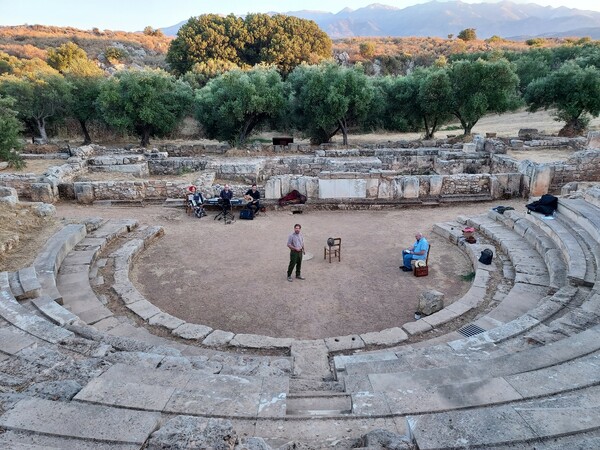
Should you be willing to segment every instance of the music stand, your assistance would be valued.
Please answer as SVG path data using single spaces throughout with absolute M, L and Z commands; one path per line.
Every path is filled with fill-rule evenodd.
M 234 220 L 234 214 L 233 216 L 231 201 L 228 199 L 224 199 L 220 198 L 218 201 L 218 205 L 221 207 L 221 211 L 214 217 L 214 220 L 223 220 L 225 225 L 232 223 Z

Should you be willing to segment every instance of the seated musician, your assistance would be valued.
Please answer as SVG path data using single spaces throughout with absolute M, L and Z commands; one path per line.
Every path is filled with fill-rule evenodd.
M 245 193 L 244 197 L 248 202 L 246 207 L 253 210 L 254 215 L 258 214 L 260 207 L 260 192 L 258 191 L 256 183 L 254 183 L 249 190 Z
M 222 201 L 222 205 L 228 210 L 231 206 L 231 202 L 233 195 L 233 193 L 230 189 L 229 185 L 225 184 L 223 189 L 220 193 L 220 197 Z

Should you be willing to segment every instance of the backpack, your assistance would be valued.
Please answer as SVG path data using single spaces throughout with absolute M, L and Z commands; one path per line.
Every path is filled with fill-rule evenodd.
M 543 194 L 540 199 L 531 203 L 526 205 L 526 208 L 531 211 L 536 212 L 549 216 L 553 214 L 557 207 L 558 203 L 558 198 L 552 195 L 548 194 Z
M 489 265 L 491 264 L 493 258 L 493 254 L 492 250 L 488 249 L 484 249 L 481 253 L 479 260 L 482 264 Z

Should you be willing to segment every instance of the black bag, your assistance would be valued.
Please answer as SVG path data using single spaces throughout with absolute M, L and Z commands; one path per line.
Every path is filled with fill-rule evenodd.
M 253 210 L 249 209 L 242 209 L 240 212 L 240 219 L 243 220 L 253 220 L 254 218 L 254 214 Z
M 481 253 L 479 260 L 482 264 L 489 265 L 491 264 L 493 258 L 493 254 L 492 250 L 488 249 L 484 249 Z
M 540 199 L 531 203 L 526 205 L 526 208 L 531 211 L 543 214 L 546 216 L 552 215 L 557 208 L 558 202 L 558 198 L 552 195 L 548 194 L 543 194 Z

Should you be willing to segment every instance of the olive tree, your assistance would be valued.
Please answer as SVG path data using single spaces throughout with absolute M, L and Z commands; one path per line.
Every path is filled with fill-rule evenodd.
M 565 122 L 560 134 L 565 136 L 580 134 L 587 126 L 589 122 L 589 116 L 596 117 L 600 114 L 600 70 L 592 66 L 583 68 L 574 62 L 568 62 L 545 77 L 532 81 L 527 88 L 524 97 L 530 111 L 535 111 L 542 109 L 555 108 L 555 120 Z
M 42 142 L 48 142 L 46 127 L 48 121 L 61 119 L 66 116 L 71 99 L 71 86 L 62 75 L 44 74 L 38 74 L 34 76 L 17 77 L 13 75 L 6 75 L 0 78 L 0 94 L 11 96 L 16 100 L 15 107 L 19 114 L 19 118 L 36 129 Z
M 472 129 L 481 117 L 488 113 L 501 113 L 516 109 L 519 105 L 519 99 L 517 94 L 518 78 L 508 61 L 502 59 L 494 61 L 457 61 L 447 68 L 450 82 L 452 99 L 450 108 L 452 113 L 460 122 L 465 135 L 469 135 Z
M 8 162 L 10 166 L 17 168 L 22 168 L 25 164 L 18 151 L 22 148 L 22 143 L 19 138 L 19 134 L 22 128 L 22 126 L 17 117 L 18 112 L 13 109 L 15 102 L 13 98 L 0 96 L 0 160 Z
M 207 137 L 228 142 L 232 145 L 242 145 L 253 132 L 263 124 L 275 122 L 287 107 L 286 87 L 276 69 L 258 66 L 250 71 L 232 70 L 213 79 L 203 88 L 197 91 L 195 102 L 197 119 L 203 126 Z
M 101 87 L 98 102 L 103 119 L 110 125 L 122 131 L 133 132 L 139 135 L 141 139 L 141 144 L 144 148 L 149 145 L 150 137 L 161 137 L 174 130 L 191 105 L 193 97 L 191 89 L 186 83 L 177 80 L 172 76 L 161 70 L 144 70 L 140 71 L 122 71 L 106 81 Z
M 292 103 L 293 119 L 297 128 L 310 137 L 312 143 L 320 143 L 329 142 L 333 136 L 340 132 L 343 136 L 343 144 L 347 146 L 349 127 L 363 125 L 370 110 L 370 106 L 374 96 L 373 86 L 367 76 L 358 68 L 344 68 L 331 63 L 315 66 L 301 65 L 290 74 L 288 80 L 292 90 Z

